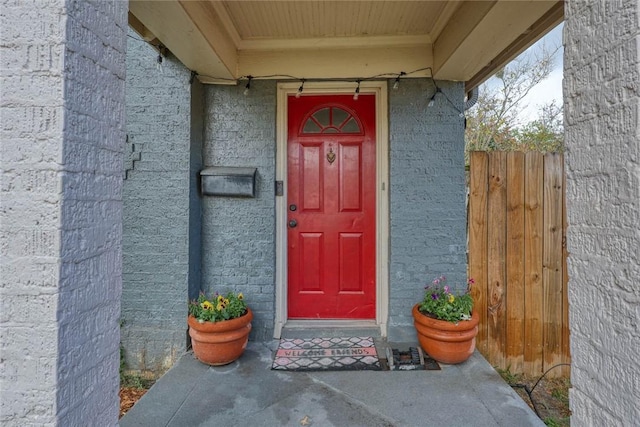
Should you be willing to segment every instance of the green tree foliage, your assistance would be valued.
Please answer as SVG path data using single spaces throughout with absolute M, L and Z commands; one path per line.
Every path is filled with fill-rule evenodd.
M 549 49 L 543 47 L 537 55 L 529 54 L 522 55 L 497 73 L 491 80 L 480 87 L 478 103 L 467 112 L 467 126 L 465 134 L 466 144 L 466 152 L 477 150 L 482 151 L 502 150 L 537 151 L 545 152 L 562 151 L 563 141 L 562 107 L 552 103 L 540 107 L 538 118 L 525 124 L 519 123 L 519 115 L 526 106 L 525 99 L 533 88 L 548 77 L 554 68 L 554 60 L 559 48 Z
M 563 152 L 563 122 L 562 107 L 552 103 L 541 106 L 539 117 L 536 119 L 518 128 L 513 131 L 514 138 L 517 149 L 523 151 Z

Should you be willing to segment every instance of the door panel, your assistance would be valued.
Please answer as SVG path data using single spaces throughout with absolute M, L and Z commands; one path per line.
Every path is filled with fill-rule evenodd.
M 352 292 L 363 292 L 362 275 L 362 249 L 363 237 L 362 233 L 340 233 L 340 280 L 339 293 Z
M 323 181 L 323 171 L 321 165 L 321 153 L 322 143 L 306 143 L 300 145 L 300 155 L 303 167 L 301 170 L 302 179 L 301 186 L 304 190 L 300 195 L 302 199 L 302 209 L 305 211 L 314 211 L 318 212 L 322 209 L 323 203 L 323 190 L 322 185 Z
M 357 212 L 362 210 L 361 201 L 362 203 L 362 193 L 361 178 L 362 174 L 361 161 L 361 149 L 360 145 L 340 145 L 340 161 L 339 165 L 340 171 L 339 181 L 340 197 L 340 212 Z
M 288 156 L 287 189 L 288 207 L 288 312 L 290 318 L 302 318 L 339 319 L 344 318 L 375 319 L 376 307 L 375 294 L 376 250 L 375 185 L 376 179 L 375 96 L 362 94 L 356 102 L 350 95 L 317 95 L 288 98 Z
M 305 273 L 305 280 L 301 282 L 300 292 L 305 293 L 317 293 L 322 292 L 322 273 L 324 269 L 323 233 L 300 233 L 300 259 L 303 263 L 297 268 L 303 268 Z

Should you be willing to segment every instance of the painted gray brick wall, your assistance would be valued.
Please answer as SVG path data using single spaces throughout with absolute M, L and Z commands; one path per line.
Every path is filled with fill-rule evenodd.
M 1 18 L 2 74 L 2 191 L 0 215 L 1 280 L 0 341 L 2 356 L 0 363 L 0 425 L 93 425 L 98 419 L 102 425 L 116 425 L 118 418 L 119 319 L 121 283 L 121 171 L 124 138 L 124 64 L 127 11 L 126 2 L 48 1 L 3 1 Z
M 186 323 L 188 292 L 189 254 L 189 213 L 191 114 L 190 72 L 178 61 L 170 55 L 164 59 L 161 68 L 157 64 L 157 51 L 139 39 L 138 35 L 130 30 L 127 47 L 126 113 L 127 119 L 128 152 L 135 152 L 138 159 L 130 165 L 124 182 L 123 253 L 122 343 L 128 369 L 160 373 L 169 368 L 186 347 Z
M 466 277 L 466 227 L 463 122 L 458 110 L 462 108 L 463 84 L 440 82 L 441 89 L 457 104 L 453 107 L 441 93 L 431 109 L 426 106 L 434 88 L 429 79 L 407 79 L 397 91 L 390 92 L 391 208 L 391 243 L 390 338 L 412 340 L 414 332 L 410 311 L 413 304 L 422 297 L 424 285 L 441 273 L 448 275 L 452 285 L 457 283 L 464 288 Z M 258 195 L 256 199 L 205 197 L 203 203 L 203 284 L 207 292 L 233 290 L 245 292 L 256 314 L 252 339 L 268 339 L 272 335 L 274 308 L 274 268 L 275 236 L 274 232 L 275 116 L 275 82 L 253 82 L 251 95 L 242 96 L 243 86 L 206 86 L 205 119 L 205 165 L 210 166 L 258 166 Z
M 390 139 L 390 280 L 389 335 L 391 341 L 410 341 L 415 339 L 411 309 L 424 295 L 424 286 L 441 274 L 446 275 L 450 286 L 459 285 L 460 290 L 466 288 L 466 190 L 464 164 L 464 119 L 458 115 L 463 106 L 464 89 L 461 83 L 437 82 L 443 93 L 437 94 L 433 107 L 428 107 L 429 100 L 434 91 L 434 84 L 429 79 L 405 79 L 398 89 L 389 91 Z M 448 101 L 446 95 L 454 102 L 455 106 Z
M 205 124 L 204 157 L 205 166 L 238 166 L 257 167 L 257 198 L 205 197 L 203 201 L 203 262 L 202 275 L 203 289 L 208 293 L 213 291 L 226 292 L 230 290 L 243 291 L 254 314 L 254 318 L 251 339 L 257 340 L 270 339 L 273 335 L 275 278 L 275 198 L 274 194 L 275 160 L 276 83 L 272 81 L 253 81 L 250 96 L 243 96 L 244 86 L 205 86 Z
M 568 221 L 567 240 L 570 255 L 568 259 L 572 370 L 570 397 L 573 426 L 636 425 L 640 419 L 640 322 L 640 191 L 640 10 L 637 0 L 614 1 L 571 1 L 565 3 L 564 66 L 565 128 Z
M 204 86 L 195 78 L 191 86 L 191 134 L 189 180 L 190 180 L 189 191 L 189 285 L 189 301 L 197 298 L 201 287 L 202 259 L 202 198 L 199 193 L 199 173 L 203 166 L 204 122 Z

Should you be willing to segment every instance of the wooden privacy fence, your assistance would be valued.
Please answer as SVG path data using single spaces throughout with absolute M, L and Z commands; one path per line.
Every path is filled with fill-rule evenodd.
M 481 315 L 477 340 L 477 348 L 493 366 L 528 375 L 539 375 L 556 364 L 570 362 L 565 235 L 565 195 L 563 155 L 551 154 L 512 152 L 471 152 L 470 159 L 469 239 L 469 274 L 476 282 L 473 292 L 475 307 Z M 568 376 L 568 366 L 550 371 L 549 376 Z

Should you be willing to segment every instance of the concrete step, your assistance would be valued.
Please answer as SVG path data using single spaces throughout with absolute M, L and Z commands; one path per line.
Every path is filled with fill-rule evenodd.
M 281 333 L 281 338 L 326 338 L 349 337 L 369 336 L 377 339 L 381 338 L 380 328 L 368 322 L 366 323 L 334 321 L 314 322 L 316 321 L 292 321 L 285 324 Z

